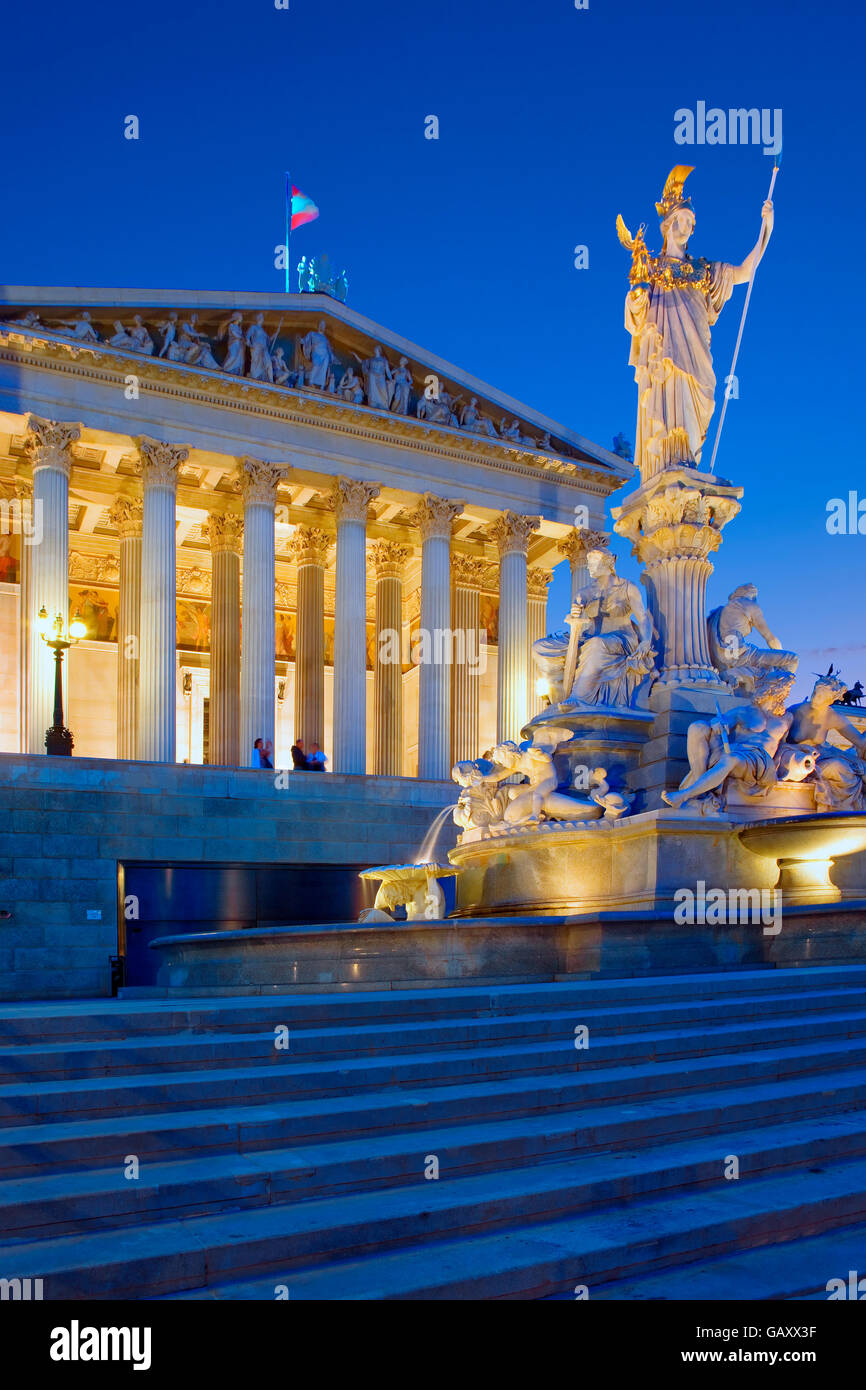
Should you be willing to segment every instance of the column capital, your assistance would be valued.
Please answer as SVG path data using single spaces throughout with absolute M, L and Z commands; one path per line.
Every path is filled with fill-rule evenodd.
M 368 550 L 369 561 L 373 568 L 377 579 L 390 577 L 402 579 L 405 565 L 411 554 L 411 547 L 396 541 L 386 540 L 377 540 L 372 543 Z
M 421 501 L 409 517 L 410 524 L 420 529 L 424 541 L 434 537 L 438 537 L 450 540 L 452 523 L 463 511 L 465 503 L 445 499 L 429 492 L 424 494 Z
M 189 447 L 174 445 L 145 436 L 136 438 L 139 454 L 137 468 L 144 488 L 167 488 L 175 492 L 179 467 L 189 456 Z
M 333 536 L 320 527 L 298 526 L 289 540 L 288 550 L 290 559 L 299 566 L 308 565 L 316 565 L 326 567 L 330 559 L 333 543 Z
M 143 511 L 143 504 L 140 499 L 121 494 L 112 503 L 109 513 L 109 519 L 117 529 L 121 540 L 140 537 L 142 533 Z
M 328 506 L 334 512 L 338 526 L 343 521 L 352 521 L 366 524 L 369 504 L 380 494 L 380 485 L 356 480 L 340 475 L 334 481 L 333 489 L 328 497 Z
M 202 538 L 209 540 L 212 554 L 230 552 L 240 554 L 243 542 L 243 517 L 234 513 L 210 513 L 202 527 Z
M 71 445 L 80 438 L 81 424 L 52 421 L 32 414 L 27 417 L 27 432 L 26 446 L 34 471 L 48 468 L 62 473 L 69 479 L 71 465 Z
M 454 584 L 460 587 L 480 589 L 487 576 L 488 562 L 482 558 L 456 552 L 451 555 L 451 574 Z
M 605 532 L 583 527 L 579 528 L 575 527 L 563 537 L 557 541 L 557 548 L 560 554 L 569 561 L 572 566 L 583 564 L 587 553 L 594 549 L 608 549 L 611 538 L 610 534 Z
M 530 599 L 546 599 L 549 585 L 552 579 L 552 571 L 533 566 L 527 569 L 527 594 Z
M 245 504 L 261 504 L 275 506 L 276 494 L 280 482 L 285 480 L 290 467 L 286 464 L 262 460 L 249 456 L 243 456 L 238 461 L 238 480 Z
M 488 533 L 490 538 L 497 546 L 501 557 L 513 553 L 527 554 L 530 536 L 538 527 L 541 521 L 541 516 L 527 516 L 507 510 L 490 525 Z

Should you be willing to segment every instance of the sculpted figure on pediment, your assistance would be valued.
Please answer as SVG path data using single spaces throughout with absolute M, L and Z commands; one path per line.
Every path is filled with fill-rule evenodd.
M 340 382 L 339 393 L 344 400 L 356 405 L 364 403 L 364 386 L 350 365 L 344 373 Z
M 163 338 L 162 344 L 158 354 L 159 358 L 166 357 L 170 360 L 175 360 L 170 357 L 170 350 L 175 343 L 177 335 L 177 325 L 178 315 L 176 311 L 171 311 L 165 320 L 156 325 Z
M 59 328 L 54 331 L 60 332 L 65 329 L 69 332 L 64 336 L 69 336 L 79 341 L 89 343 L 95 343 L 100 341 L 99 335 L 92 323 L 90 311 L 83 311 L 76 319 L 59 321 Z
M 360 365 L 364 381 L 367 403 L 371 407 L 386 410 L 390 408 L 394 388 L 392 371 L 381 346 L 376 344 L 372 358 L 363 359 L 353 353 Z
M 135 314 L 131 328 L 126 329 L 120 320 L 114 320 L 116 332 L 108 341 L 110 346 L 116 347 L 151 355 L 154 350 L 154 341 L 144 324 L 141 314 Z
M 305 372 L 306 384 L 323 391 L 329 388 L 335 356 L 325 332 L 325 320 L 320 320 L 317 330 L 312 330 L 306 334 L 301 343 L 302 352 L 307 365 Z
M 270 339 L 264 327 L 264 314 L 260 311 L 246 333 L 246 341 L 250 354 L 250 363 L 247 375 L 253 380 L 273 382 L 273 369 L 270 351 Z
M 483 416 L 477 408 L 477 398 L 473 396 L 468 403 L 462 407 L 460 414 L 460 424 L 462 428 L 473 433 L 485 434 L 496 439 L 497 434 L 494 424 L 488 417 Z
M 243 317 L 241 311 L 234 311 L 228 320 L 222 323 L 218 330 L 217 336 L 219 341 L 228 338 L 227 350 L 221 366 L 222 371 L 236 375 L 242 375 L 245 367 L 246 353 L 245 340 L 243 326 Z
M 403 355 L 399 361 L 399 366 L 393 373 L 393 394 L 390 407 L 393 412 L 402 415 L 408 415 L 410 397 L 413 385 L 412 373 L 408 370 L 408 359 Z

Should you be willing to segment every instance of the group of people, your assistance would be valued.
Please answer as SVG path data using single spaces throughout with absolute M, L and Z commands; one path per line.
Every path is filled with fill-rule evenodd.
M 312 743 L 309 755 L 304 751 L 303 741 L 298 737 L 291 749 L 293 770 L 325 772 L 326 768 L 326 756 L 316 741 Z M 254 743 L 250 765 L 254 768 L 273 769 L 273 746 L 270 740 L 265 741 L 261 738 L 257 738 Z
M 326 755 L 317 743 L 313 741 L 309 755 L 305 752 L 302 739 L 298 738 L 291 748 L 291 754 L 293 762 L 293 770 L 298 770 L 322 772 L 326 771 Z

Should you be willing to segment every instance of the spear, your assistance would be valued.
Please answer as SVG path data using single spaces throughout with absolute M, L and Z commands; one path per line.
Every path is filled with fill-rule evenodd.
M 741 343 L 759 257 L 757 257 L 750 274 L 730 371 L 726 384 L 722 407 L 708 471 L 713 472 L 729 397 L 730 382 L 734 375 Z M 781 150 L 775 160 L 766 201 L 772 200 L 774 188 L 781 161 Z M 763 238 L 763 225 L 762 228 L 762 252 L 766 242 Z

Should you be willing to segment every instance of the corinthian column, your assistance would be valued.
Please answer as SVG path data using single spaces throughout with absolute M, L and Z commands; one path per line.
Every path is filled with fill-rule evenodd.
M 498 548 L 500 556 L 500 594 L 497 684 L 497 740 L 519 740 L 521 729 L 528 719 L 528 630 L 527 607 L 527 557 L 529 538 L 540 522 L 541 517 L 520 515 L 507 510 L 490 528 L 490 536 Z
M 421 634 L 419 685 L 418 776 L 423 779 L 447 780 L 450 772 L 450 666 L 452 656 L 450 600 L 450 539 L 452 523 L 461 514 L 464 504 L 426 493 L 409 520 L 422 534 Z
M 333 768 L 338 772 L 363 774 L 366 769 L 366 523 L 369 503 L 379 495 L 380 486 L 338 476 L 329 503 L 335 514 L 337 527 L 333 721 Z
M 142 437 L 138 442 L 143 492 L 141 579 L 141 628 L 137 741 L 136 754 L 140 760 L 174 763 L 176 755 L 176 496 L 178 470 L 189 454 L 189 449 Z
M 573 529 L 557 542 L 557 548 L 561 555 L 569 560 L 571 575 L 571 600 L 573 604 L 578 593 L 589 584 L 589 575 L 586 565 L 586 557 L 589 550 L 609 548 L 610 535 L 604 532 L 582 527 Z
M 234 513 L 208 515 L 203 533 L 210 541 L 212 560 L 211 604 L 212 608 L 210 664 L 209 722 L 209 760 L 213 765 L 238 765 L 240 746 L 240 557 L 243 533 L 243 519 Z
M 137 720 L 139 679 L 143 503 L 140 499 L 120 495 L 113 503 L 109 515 L 119 534 L 120 578 L 117 641 L 117 758 L 135 760 L 137 749 Z
M 275 509 L 277 487 L 286 473 L 285 465 L 244 457 L 238 462 L 244 506 L 243 531 L 243 585 L 240 717 L 241 763 L 248 766 L 255 740 L 261 737 L 265 744 L 275 742 Z
M 452 592 L 452 620 L 457 651 L 452 673 L 451 700 L 451 762 L 478 758 L 480 679 L 482 672 L 480 617 L 480 591 L 489 564 L 483 559 L 456 553 L 451 560 Z
M 71 463 L 71 445 L 80 438 L 80 425 L 52 421 L 31 415 L 27 422 L 27 448 L 33 466 L 33 509 L 32 514 L 33 544 L 30 548 L 28 586 L 28 687 L 27 746 L 30 753 L 44 753 L 46 730 L 53 724 L 54 652 L 41 639 L 37 625 L 38 614 L 43 605 L 51 622 L 59 612 L 65 629 L 68 621 L 68 500 Z
M 532 647 L 534 642 L 544 637 L 547 631 L 547 605 L 548 587 L 552 579 L 552 572 L 538 567 L 532 567 L 527 570 L 527 584 L 528 600 L 527 609 L 528 631 L 528 707 L 530 719 L 541 712 L 543 707 L 543 698 L 537 694 L 535 670 L 532 658 Z
M 324 738 L 324 572 L 332 550 L 332 537 L 320 527 L 297 527 L 291 538 L 288 552 L 298 566 L 297 585 L 297 626 L 295 684 L 295 738 L 302 738 L 307 752 L 314 742 L 322 746 Z
M 410 548 L 397 542 L 380 540 L 370 545 L 369 556 L 376 578 L 375 605 L 376 643 L 374 691 L 375 729 L 373 771 L 379 775 L 400 776 L 403 772 L 403 757 L 402 616 L 404 568 L 411 552 Z
M 18 652 L 18 747 L 20 752 L 28 753 L 28 696 L 30 676 L 30 618 L 29 597 L 31 564 L 30 553 L 32 546 L 28 541 L 36 539 L 32 501 L 32 484 L 27 479 L 15 478 L 12 484 L 14 497 L 13 508 L 17 505 L 19 540 Z

